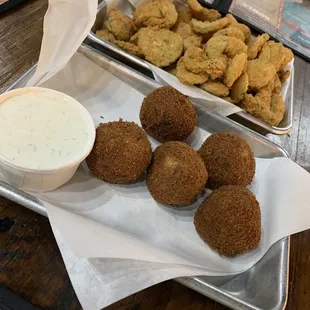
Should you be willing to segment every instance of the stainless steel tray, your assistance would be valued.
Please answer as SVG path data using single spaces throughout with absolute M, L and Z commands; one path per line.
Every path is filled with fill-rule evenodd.
M 213 299 L 234 309 L 269 310 L 279 310 L 285 307 L 287 297 L 288 281 L 288 270 L 289 238 L 284 238 L 275 244 L 262 259 L 257 264 L 247 271 L 236 276 L 218 277 L 212 277 L 178 278 L 177 281 Z M 286 153 L 282 148 L 255 132 L 227 118 L 223 118 L 212 112 L 203 110 L 199 116 L 199 122 L 204 129 L 211 133 L 221 131 L 229 131 L 241 135 L 250 145 L 256 156 L 268 158 L 277 157 L 287 157 Z M 152 91 L 160 86 L 157 82 L 130 68 L 116 61 L 86 45 L 82 45 L 78 51 L 97 64 L 140 92 L 145 95 Z M 13 187 L 3 182 L 0 182 L 0 195 L 18 203 L 32 210 L 45 216 L 47 215 L 43 206 L 36 198 Z M 7 90 L 23 87 L 30 78 L 35 70 L 35 65 L 12 85 Z
M 88 39 L 90 40 L 90 44 L 97 49 L 122 62 L 147 75 L 148 76 L 153 77 L 152 72 L 147 62 L 135 56 L 108 42 L 103 40 L 95 35 L 96 31 L 102 28 L 104 20 L 106 19 L 107 11 L 106 2 L 104 0 L 99 4 L 96 19 L 94 25 L 88 35 Z M 289 133 L 292 127 L 293 121 L 293 74 L 285 103 L 285 113 L 284 118 L 278 126 L 272 126 L 251 115 L 244 111 L 241 111 L 235 114 L 238 118 L 235 118 L 238 122 L 239 117 L 241 122 L 245 120 L 249 125 L 254 124 L 250 127 L 261 129 L 270 133 L 281 135 Z

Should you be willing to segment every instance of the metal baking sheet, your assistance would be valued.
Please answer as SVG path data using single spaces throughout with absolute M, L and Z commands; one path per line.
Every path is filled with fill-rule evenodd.
M 284 309 L 287 297 L 288 281 L 288 272 L 289 238 L 284 238 L 272 246 L 265 256 L 254 266 L 246 272 L 238 275 L 222 277 L 187 277 L 175 279 L 180 283 L 189 287 L 198 292 L 234 309 L 265 310 L 279 310 Z M 214 113 L 200 109 L 199 122 L 201 127 L 211 133 L 222 131 L 229 131 L 240 135 L 250 144 L 255 156 L 268 158 L 279 157 L 286 157 L 287 153 L 282 148 L 255 132 L 227 118 L 221 117 Z M 97 64 L 140 92 L 145 95 L 152 91 L 160 86 L 157 82 L 111 58 L 86 45 L 82 45 L 78 51 Z M 0 182 L 0 195 L 8 199 L 18 203 L 42 215 L 47 216 L 46 211 L 41 203 L 34 197 L 11 186 L 3 182 Z M 35 65 L 12 85 L 7 90 L 23 87 L 35 71 Z
M 106 41 L 96 36 L 95 34 L 97 30 L 102 29 L 103 23 L 107 15 L 107 10 L 106 1 L 99 2 L 95 23 L 88 35 L 88 38 L 92 46 L 110 56 L 130 66 L 148 76 L 153 78 L 152 72 L 147 62 Z M 257 128 L 270 133 L 281 135 L 289 133 L 292 127 L 293 121 L 293 82 L 294 78 L 293 73 L 290 81 L 289 90 L 285 102 L 285 113 L 284 118 L 278 126 L 272 126 L 253 116 L 244 111 L 241 111 L 235 114 L 237 116 L 236 120 L 241 122 L 245 121 L 252 128 Z

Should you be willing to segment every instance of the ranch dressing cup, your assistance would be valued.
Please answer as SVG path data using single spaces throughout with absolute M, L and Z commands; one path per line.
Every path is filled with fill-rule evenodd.
M 88 155 L 92 149 L 95 138 L 95 127 L 92 118 L 86 109 L 78 102 L 68 95 L 49 89 L 37 87 L 32 87 L 13 90 L 0 95 L 0 174 L 5 181 L 20 189 L 27 191 L 52 191 L 70 180 L 76 171 L 79 165 Z

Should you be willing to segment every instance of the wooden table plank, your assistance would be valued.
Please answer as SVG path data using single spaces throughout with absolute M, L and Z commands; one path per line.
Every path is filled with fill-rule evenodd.
M 51 229 L 47 219 L 3 198 L 0 198 L 0 218 L 8 217 L 16 221 L 8 232 L 0 233 L 0 284 L 4 285 L 33 304 L 46 309 L 81 309 L 69 279 Z M 37 61 L 42 33 L 43 16 L 47 7 L 47 0 L 32 0 L 13 11 L 0 16 L 0 91 L 7 86 L 30 66 Z M 167 281 L 130 296 L 108 307 L 109 310 L 116 309 L 150 310 L 165 309 L 169 310 L 190 309 L 222 310 L 229 309 L 173 281 Z M 292 159 L 305 166 L 310 168 L 310 148 L 306 148 L 310 141 L 310 98 L 309 93 L 310 65 L 301 59 L 296 59 L 295 66 L 295 86 L 294 127 L 291 133 L 285 136 L 276 136 L 268 135 L 270 139 L 280 144 L 287 149 Z M 290 263 L 290 278 L 289 297 L 287 309 L 298 310 L 309 309 L 310 301 L 310 232 L 303 232 L 292 237 Z

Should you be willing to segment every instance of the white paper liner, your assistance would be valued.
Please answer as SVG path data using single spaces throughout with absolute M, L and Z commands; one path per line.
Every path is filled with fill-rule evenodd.
M 109 297 L 99 298 L 102 302 L 97 308 L 103 307 L 125 296 L 153 284 L 176 276 L 197 275 L 225 275 L 238 273 L 246 270 L 255 264 L 266 252 L 273 243 L 287 235 L 309 228 L 310 201 L 307 197 L 310 184 L 310 177 L 308 173 L 290 160 L 284 158 L 272 159 L 257 159 L 257 172 L 253 183 L 250 188 L 255 194 L 260 203 L 262 214 L 262 240 L 259 248 L 247 254 L 231 259 L 221 257 L 210 249 L 196 234 L 193 224 L 193 215 L 199 202 L 193 206 L 182 210 L 159 205 L 151 197 L 144 182 L 131 185 L 111 185 L 92 178 L 86 166 L 82 165 L 75 177 L 66 185 L 55 191 L 36 195 L 45 204 L 52 226 L 58 229 L 73 253 L 83 261 L 91 262 L 92 269 L 78 270 L 84 277 L 92 278 L 91 274 L 95 272 L 97 279 L 103 277 L 107 282 L 99 282 L 103 291 L 110 284 Z M 93 117 L 96 124 L 120 119 L 134 121 L 139 124 L 139 110 L 143 96 L 80 54 L 76 54 L 63 70 L 47 82 L 43 86 L 59 90 L 71 95 L 85 106 Z M 67 267 L 74 287 L 78 288 L 78 297 L 87 309 L 92 309 L 89 301 L 90 291 L 98 293 L 98 287 L 90 289 L 91 282 L 81 284 L 75 270 Z M 210 133 L 197 128 L 188 141 L 196 150 Z M 123 287 L 124 291 L 119 290 L 111 284 L 128 278 L 137 280 L 129 288 Z M 99 268 L 92 266 L 93 259 L 104 259 Z M 154 280 L 147 277 L 154 267 L 156 271 Z M 110 272 L 113 265 L 116 269 L 123 266 L 119 272 Z M 151 139 L 153 150 L 158 143 Z M 69 259 L 65 262 L 67 266 L 72 264 Z M 136 268 L 137 264 L 145 267 Z

